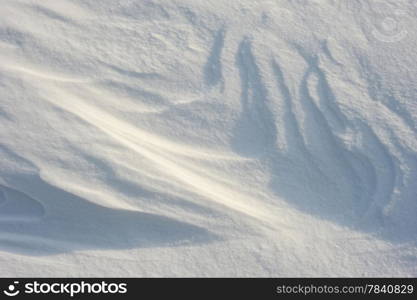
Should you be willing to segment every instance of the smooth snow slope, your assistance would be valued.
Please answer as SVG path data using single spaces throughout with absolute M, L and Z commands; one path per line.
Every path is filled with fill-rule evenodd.
M 0 7 L 0 276 L 417 276 L 417 76 L 416 1 L 292 0 L 239 1 L 205 0 L 42 0 L 2 0 Z

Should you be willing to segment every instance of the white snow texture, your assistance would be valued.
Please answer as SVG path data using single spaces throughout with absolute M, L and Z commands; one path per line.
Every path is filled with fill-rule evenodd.
M 0 276 L 145 276 L 154 277 L 211 276 L 242 277 L 297 276 L 417 276 L 417 20 L 417 0 L 237 0 L 2 0 L 0 6 Z

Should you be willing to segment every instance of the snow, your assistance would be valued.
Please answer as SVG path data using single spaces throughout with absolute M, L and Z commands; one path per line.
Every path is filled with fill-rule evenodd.
M 148 276 L 152 277 L 191 276 L 417 276 L 417 102 L 416 1 L 337 0 L 247 0 L 241 1 L 163 0 L 2 0 L 0 12 L 0 276 Z

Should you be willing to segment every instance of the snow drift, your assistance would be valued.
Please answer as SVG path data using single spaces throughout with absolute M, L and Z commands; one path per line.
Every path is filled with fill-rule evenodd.
M 0 276 L 391 276 L 417 276 L 417 185 L 416 22 L 417 6 L 415 1 L 271 1 L 185 1 L 4 0 L 0 12 Z

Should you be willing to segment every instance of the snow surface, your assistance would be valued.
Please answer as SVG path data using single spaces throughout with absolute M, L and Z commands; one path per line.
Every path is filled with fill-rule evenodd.
M 230 1 L 216 0 L 2 0 L 0 6 L 0 276 L 417 276 L 417 46 L 416 31 L 417 1 L 301 0 Z

